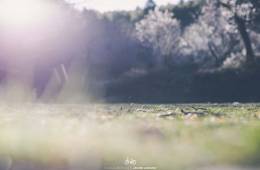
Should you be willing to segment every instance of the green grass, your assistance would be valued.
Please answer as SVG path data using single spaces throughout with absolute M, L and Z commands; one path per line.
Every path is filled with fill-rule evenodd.
M 135 169 L 129 165 L 125 165 L 127 159 L 137 167 L 151 167 L 160 170 L 204 169 L 208 170 L 220 167 L 232 167 L 250 169 L 260 167 L 260 104 L 232 105 L 225 104 L 221 105 L 198 104 L 190 105 L 148 105 L 126 104 L 104 104 L 68 105 L 22 104 L 1 104 L 0 109 L 0 170 L 9 167 L 16 170 L 46 169 L 50 170 L 63 169 L 79 170 L 124 169 Z M 206 113 L 204 115 L 191 114 L 185 116 L 180 110 L 195 112 L 192 107 L 208 109 L 197 111 Z M 160 116 L 173 112 L 172 116 L 164 117 Z

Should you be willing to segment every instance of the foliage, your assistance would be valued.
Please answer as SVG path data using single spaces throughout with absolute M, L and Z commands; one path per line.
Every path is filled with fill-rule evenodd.
M 147 1 L 144 8 L 144 13 L 145 15 L 149 13 L 151 11 L 155 10 L 156 6 L 156 2 L 155 4 L 154 0 L 147 0 Z
M 255 57 L 255 53 L 253 49 L 252 44 L 251 38 L 249 35 L 248 28 L 253 25 L 253 27 L 257 25 L 257 22 L 255 22 L 255 16 L 256 18 L 259 14 L 259 9 L 258 11 L 259 4 L 256 2 L 249 0 L 233 0 L 229 1 L 225 0 L 219 0 L 221 1 L 217 1 L 219 5 L 225 8 L 232 14 L 230 18 L 234 23 L 235 24 L 240 35 L 241 39 L 243 42 L 246 53 L 246 58 L 247 64 L 251 64 L 250 65 L 254 64 Z
M 241 49 L 239 37 L 236 28 L 234 24 L 230 23 L 230 17 L 231 13 L 222 8 L 216 8 L 216 2 L 210 1 L 202 8 L 202 13 L 196 22 L 187 28 L 183 36 L 184 46 L 183 53 L 194 56 L 194 61 L 199 62 L 205 65 L 205 64 L 209 67 L 220 67 L 226 59 L 232 56 L 233 58 L 242 56 L 240 49 Z
M 178 52 L 178 48 L 180 41 L 181 31 L 179 21 L 174 18 L 173 14 L 172 14 L 168 11 L 161 11 L 157 8 L 155 11 L 151 11 L 145 18 L 136 24 L 136 33 L 137 37 L 144 45 L 145 46 L 152 47 L 157 58 L 157 63 L 160 65 L 169 63 L 169 62 L 171 58 L 172 54 L 176 54 Z

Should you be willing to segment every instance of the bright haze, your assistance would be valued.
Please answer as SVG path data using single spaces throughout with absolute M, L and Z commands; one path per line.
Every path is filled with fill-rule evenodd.
M 67 0 L 77 2 L 80 4 L 79 7 L 82 8 L 92 9 L 97 10 L 101 12 L 113 11 L 118 10 L 133 10 L 137 7 L 142 7 L 145 5 L 146 1 L 147 0 Z M 155 2 L 159 5 L 166 5 L 170 3 L 170 4 L 174 4 L 180 1 L 178 0 L 156 0 Z

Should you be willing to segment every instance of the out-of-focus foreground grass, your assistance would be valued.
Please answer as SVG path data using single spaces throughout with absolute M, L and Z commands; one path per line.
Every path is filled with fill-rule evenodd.
M 17 105 L 4 104 L 0 105 L 0 169 L 21 170 L 91 170 L 114 169 L 154 169 L 163 170 L 202 169 L 209 170 L 221 167 L 248 169 L 257 169 L 260 164 L 260 105 L 255 104 L 211 105 L 147 105 L 125 104 L 104 104 L 70 105 L 24 104 Z M 182 112 L 191 112 L 186 114 Z

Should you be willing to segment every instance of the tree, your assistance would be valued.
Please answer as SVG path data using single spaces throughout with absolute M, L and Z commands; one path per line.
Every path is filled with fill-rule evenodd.
M 162 12 L 164 11 L 160 11 L 158 8 L 154 10 L 156 11 L 151 11 L 145 18 L 136 24 L 136 36 L 139 41 L 141 41 L 144 46 L 152 48 L 156 57 L 156 64 L 161 65 L 169 65 L 171 62 L 171 57 L 172 55 L 177 53 L 178 51 L 178 47 L 180 42 L 181 32 L 180 24 L 178 20 L 174 18 L 173 14 L 168 11 Z
M 242 40 L 243 41 L 246 52 L 246 60 L 248 64 L 250 64 L 254 63 L 255 59 L 255 53 L 252 46 L 252 42 L 248 31 L 249 27 L 254 28 L 258 26 L 254 23 L 257 23 L 256 20 L 260 15 L 260 9 L 259 11 L 260 3 L 260 2 L 255 0 L 219 0 L 218 3 L 219 6 L 224 8 L 231 13 L 230 19 L 233 20 L 233 21 L 236 26 Z
M 259 19 L 260 15 L 260 1 L 252 0 L 251 1 L 251 2 L 253 6 L 254 10 L 252 12 L 253 14 L 250 22 L 251 28 L 252 29 L 257 32 L 260 33 L 260 23 Z
M 180 3 L 175 5 L 171 4 L 170 4 L 163 8 L 167 8 L 174 13 L 174 15 L 180 22 L 182 27 L 185 28 L 185 27 L 190 25 L 196 21 L 201 14 L 201 9 L 203 6 L 203 0 L 199 0 L 195 1 L 190 1 L 180 2 Z
M 156 2 L 155 4 L 154 0 L 147 0 L 146 5 L 145 3 L 144 11 L 145 15 L 149 13 L 149 11 L 151 11 L 155 10 L 156 6 Z
M 200 61 L 212 67 L 212 64 L 208 64 L 213 62 L 214 67 L 220 67 L 223 63 L 227 57 L 231 56 L 231 52 L 232 53 L 238 50 L 239 41 L 234 25 L 229 23 L 229 19 L 230 13 L 222 8 L 216 8 L 216 5 L 214 1 L 210 1 L 202 8 L 202 14 L 195 23 L 190 26 L 186 29 L 182 39 L 184 43 L 182 44 L 184 45 L 183 52 L 187 54 L 195 56 L 195 59 Z

